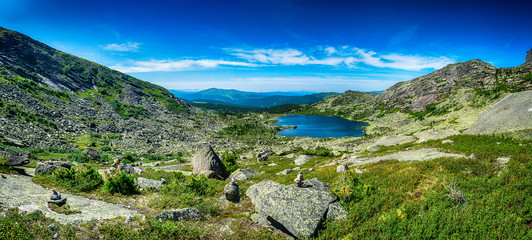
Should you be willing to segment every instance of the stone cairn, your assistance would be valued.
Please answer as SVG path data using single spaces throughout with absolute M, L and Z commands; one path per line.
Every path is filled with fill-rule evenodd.
M 49 204 L 55 204 L 59 206 L 61 206 L 65 204 L 67 200 L 67 198 L 62 198 L 60 192 L 59 194 L 56 190 L 52 190 L 53 193 L 48 201 Z
M 294 182 L 296 182 L 297 186 L 300 187 L 305 187 L 304 179 L 303 176 L 303 172 L 299 172 L 299 173 L 295 179 L 294 178 Z
M 224 187 L 224 193 L 226 200 L 233 202 L 237 202 L 240 200 L 239 187 L 238 181 L 237 183 L 233 177 L 230 182 Z

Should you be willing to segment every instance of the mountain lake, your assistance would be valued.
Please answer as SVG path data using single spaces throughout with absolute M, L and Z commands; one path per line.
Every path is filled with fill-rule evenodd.
M 287 126 L 297 126 L 294 128 L 286 129 L 278 132 L 279 135 L 287 137 L 308 137 L 317 138 L 330 137 L 339 138 L 348 136 L 353 137 L 360 137 L 364 136 L 364 131 L 363 127 L 368 125 L 367 123 L 347 120 L 343 118 L 326 116 L 310 115 L 287 115 L 277 119 L 279 122 L 275 123 L 276 125 Z

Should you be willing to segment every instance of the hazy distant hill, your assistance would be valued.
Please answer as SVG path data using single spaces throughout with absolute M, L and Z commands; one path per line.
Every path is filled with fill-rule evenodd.
M 219 104 L 221 102 L 229 104 L 257 108 L 269 107 L 287 104 L 293 104 L 297 105 L 306 104 L 311 104 L 337 94 L 333 92 L 314 93 L 297 91 L 299 92 L 248 92 L 230 89 L 223 89 L 212 88 L 201 91 L 191 93 L 175 90 L 169 90 L 178 97 L 190 101 L 209 102 Z

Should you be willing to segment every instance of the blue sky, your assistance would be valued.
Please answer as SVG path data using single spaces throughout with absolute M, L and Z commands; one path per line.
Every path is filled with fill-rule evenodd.
M 118 1 L 0 0 L 0 26 L 20 32 L 60 50 L 79 56 L 170 89 L 206 89 L 212 87 L 262 92 L 269 91 L 336 91 L 357 90 L 364 91 L 383 90 L 397 82 L 408 80 L 431 72 L 448 64 L 479 58 L 498 67 L 513 67 L 523 63 L 527 52 L 532 46 L 532 19 L 530 15 L 531 4 L 508 1 L 411 1 L 314 1 L 308 0 L 292 1 L 260 0 L 172 1 Z

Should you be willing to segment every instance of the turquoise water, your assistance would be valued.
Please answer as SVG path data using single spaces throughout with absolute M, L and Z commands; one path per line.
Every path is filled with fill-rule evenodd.
M 306 136 L 315 138 L 330 137 L 339 138 L 348 136 L 353 137 L 360 137 L 364 136 L 364 131 L 363 127 L 368 125 L 367 123 L 352 121 L 337 117 L 333 117 L 313 115 L 287 115 L 277 119 L 280 121 L 275 124 L 285 126 L 298 126 L 294 129 L 286 129 L 277 133 L 280 135 L 288 137 L 304 137 Z

